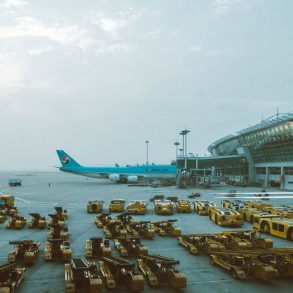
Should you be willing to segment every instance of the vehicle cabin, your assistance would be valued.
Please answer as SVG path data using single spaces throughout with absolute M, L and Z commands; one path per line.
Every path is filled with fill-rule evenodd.
M 178 200 L 176 203 L 176 208 L 178 213 L 191 213 L 192 208 L 189 200 Z
M 104 201 L 100 200 L 92 200 L 88 202 L 87 207 L 87 212 L 90 213 L 99 213 L 103 212 L 103 207 Z
M 122 212 L 124 211 L 125 201 L 124 199 L 115 199 L 111 201 L 109 205 L 109 212 Z
M 268 234 L 281 238 L 286 239 L 293 241 L 293 219 L 275 217 L 271 215 L 270 217 L 265 217 L 255 218 L 254 220 L 253 227 Z
M 147 206 L 147 202 L 144 200 L 131 200 L 128 205 L 127 208 L 128 213 L 133 214 L 140 214 L 142 215 L 146 213 Z
M 156 200 L 154 201 L 155 209 L 156 214 L 166 215 L 170 215 L 174 213 L 174 208 L 173 203 L 169 200 Z
M 194 210 L 200 215 L 208 215 L 208 211 L 210 207 L 216 207 L 215 203 L 214 203 L 210 201 L 194 201 Z
M 243 204 L 242 201 L 238 200 L 237 200 L 223 200 L 221 203 L 223 208 L 234 211 L 237 211 L 245 206 Z
M 234 211 L 228 210 L 222 208 L 210 207 L 208 212 L 209 216 L 209 218 L 213 221 L 218 225 L 223 226 L 234 227 L 238 227 L 242 226 L 244 222 L 239 213 Z

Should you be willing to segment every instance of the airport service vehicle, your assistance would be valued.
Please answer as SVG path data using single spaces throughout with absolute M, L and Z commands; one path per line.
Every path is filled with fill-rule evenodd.
M 1 210 L 0 211 L 0 224 L 5 222 L 7 218 L 5 212 Z
M 281 238 L 286 239 L 293 241 L 293 219 L 274 217 L 273 218 L 271 214 L 271 217 L 265 217 L 267 218 L 262 217 L 256 218 L 254 220 L 253 227 L 260 230 L 265 233 Z
M 244 201 L 243 204 L 244 202 L 244 207 L 257 208 L 255 209 L 263 210 L 268 207 L 272 207 L 272 204 L 262 203 L 264 202 L 252 200 L 250 201 Z
M 61 239 L 51 239 L 46 242 L 45 243 L 45 261 L 57 260 L 61 260 L 65 262 L 69 262 L 71 258 L 72 254 L 71 247 L 70 249 L 70 244 L 68 241 L 64 241 Z
M 242 201 L 238 200 L 223 200 L 221 203 L 223 208 L 227 209 L 228 210 L 237 211 L 242 208 L 244 207 L 244 205 Z
M 163 215 L 172 215 L 174 212 L 174 208 L 173 203 L 169 200 L 155 200 L 154 202 L 155 210 L 156 214 Z
M 230 211 L 232 210 L 227 210 L 222 208 L 214 207 L 210 207 L 208 212 L 209 216 L 209 218 L 213 221 L 218 225 L 223 226 L 238 227 L 243 225 L 243 220 L 238 212 Z
M 41 214 L 35 213 L 30 213 L 31 218 L 28 222 L 28 228 L 33 228 L 44 229 L 46 226 L 46 221 L 45 217 L 40 215 Z
M 87 212 L 90 213 L 99 213 L 103 212 L 103 207 L 104 201 L 100 200 L 90 200 L 87 204 Z
M 188 198 L 193 199 L 201 196 L 201 193 L 197 192 L 193 193 L 192 192 L 189 196 L 188 194 Z
M 200 215 L 208 215 L 208 211 L 210 207 L 216 207 L 215 203 L 214 203 L 210 201 L 194 201 L 194 210 Z
M 144 200 L 131 200 L 128 205 L 127 208 L 128 213 L 133 214 L 137 214 L 144 215 L 146 213 L 147 205 L 146 201 Z
M 69 236 L 69 234 L 67 226 L 63 225 L 64 226 L 57 224 L 49 224 L 48 227 L 49 229 L 47 237 L 48 240 L 55 239 L 62 239 L 63 241 L 67 241 Z
M 69 293 L 80 292 L 79 289 L 84 289 L 84 292 L 93 293 L 98 293 L 102 292 L 102 286 L 103 288 L 102 280 L 99 274 L 98 266 L 93 262 L 88 262 L 87 260 L 80 258 L 70 260 L 70 263 L 65 264 L 65 283 L 64 281 L 65 288 L 65 292 Z
M 180 262 L 172 258 L 159 255 L 141 255 L 137 260 L 138 266 L 143 274 L 147 279 L 149 286 L 155 287 L 160 285 L 160 284 L 165 282 L 170 284 L 172 287 L 177 289 L 182 288 L 186 288 L 187 279 L 185 274 L 180 272 L 174 268 L 176 264 L 177 266 Z
M 175 227 L 174 228 L 173 223 L 177 221 L 177 219 L 170 219 L 168 220 L 164 220 L 156 222 L 153 222 L 152 225 L 153 228 L 158 235 L 162 236 L 166 236 L 177 237 L 181 235 L 181 230 L 179 227 Z
M 21 186 L 22 184 L 22 180 L 20 178 L 14 177 L 16 178 L 9 178 L 8 185 L 9 183 L 9 186 L 13 187 L 17 186 Z
M 0 208 L 3 209 L 7 208 L 8 207 L 14 207 L 14 196 L 10 195 L 6 195 L 2 194 L 2 196 L 0 193 Z
M 109 212 L 123 212 L 124 210 L 125 200 L 123 199 L 114 199 L 113 201 L 112 199 L 109 205 Z
M 67 210 L 64 209 L 64 211 L 62 207 L 55 207 L 55 214 L 57 217 L 59 221 L 66 221 L 68 218 L 68 214 Z
M 4 210 L 5 214 L 8 216 L 14 216 L 18 214 L 18 210 L 17 207 L 13 206 L 7 206 Z
M 149 239 L 153 239 L 155 236 L 155 230 L 151 227 L 150 223 L 152 222 L 148 221 L 138 221 L 140 222 L 131 221 L 126 227 L 129 234 L 130 234 L 134 236 L 139 236 L 143 238 Z
M 96 258 L 104 256 L 111 256 L 111 249 L 110 244 L 108 239 L 105 239 L 101 237 L 93 237 L 86 241 L 86 248 L 85 246 L 86 256 L 88 258 Z
M 26 222 L 26 218 L 23 217 L 18 215 L 15 215 L 10 217 L 10 220 L 6 221 L 6 223 L 5 224 L 7 229 L 21 229 L 25 226 Z
M 185 200 L 178 200 L 176 203 L 176 208 L 178 213 L 191 213 L 192 208 L 190 202 L 191 201 Z
M 57 150 L 57 153 L 62 166 L 58 169 L 64 172 L 95 178 L 105 178 L 109 179 L 114 182 L 127 182 L 132 183 L 140 181 L 144 179 L 176 179 L 176 165 L 145 165 L 131 166 L 121 167 L 117 165 L 114 167 L 86 167 L 82 166 L 66 153 L 62 150 Z
M 146 255 L 148 254 L 148 248 L 141 243 L 141 237 L 129 236 L 128 237 L 118 238 L 114 239 L 114 244 L 120 255 L 120 256 L 125 257 L 135 256 Z
M 11 241 L 8 243 L 14 245 L 14 250 L 9 252 L 8 257 L 8 261 L 11 263 L 18 262 L 22 262 L 27 265 L 32 265 L 36 263 L 37 254 L 39 253 L 40 242 L 35 242 L 32 240 L 19 240 L 15 241 Z
M 120 285 L 125 285 L 132 291 L 142 291 L 144 288 L 144 279 L 142 275 L 138 274 L 135 268 L 135 263 L 124 258 L 119 257 L 115 257 L 102 257 L 102 259 L 99 263 L 100 271 L 102 275 L 105 280 L 106 286 L 108 288 L 116 288 Z
M 114 221 L 107 224 L 103 227 L 104 232 L 107 238 L 125 237 L 127 236 L 127 231 L 125 226 L 120 223 L 122 222 L 118 221 Z
M 116 217 L 115 218 L 115 219 L 120 221 L 123 225 L 126 225 L 132 221 L 133 221 L 133 219 L 130 213 L 129 212 L 125 212 L 121 214 L 120 214 Z
M 288 206 L 285 206 L 281 207 L 268 207 L 264 208 L 264 211 L 268 213 L 273 215 L 277 215 L 281 217 L 288 218 L 293 218 L 293 207 Z
M 113 221 L 111 217 L 110 218 L 110 213 L 104 212 L 100 214 L 101 215 L 96 216 L 95 220 L 95 224 L 96 224 L 98 228 L 101 228 L 108 223 L 111 223 L 109 222 Z
M 1 265 L 0 266 L 0 292 L 3 293 L 14 293 L 15 291 L 19 286 L 22 281 L 24 276 L 24 272 L 26 271 L 25 267 L 16 267 L 16 263 L 9 263 Z

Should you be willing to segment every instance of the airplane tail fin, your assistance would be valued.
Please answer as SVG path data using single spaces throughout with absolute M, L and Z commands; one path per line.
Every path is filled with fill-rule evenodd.
M 57 154 L 62 165 L 62 167 L 66 168 L 75 167 L 80 167 L 81 165 L 79 164 L 71 157 L 65 152 L 62 150 L 56 150 Z

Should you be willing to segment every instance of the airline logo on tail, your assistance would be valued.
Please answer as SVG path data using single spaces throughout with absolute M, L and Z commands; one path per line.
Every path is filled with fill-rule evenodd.
M 70 158 L 67 156 L 63 156 L 61 160 L 62 160 L 62 163 L 66 165 L 67 164 L 70 162 Z

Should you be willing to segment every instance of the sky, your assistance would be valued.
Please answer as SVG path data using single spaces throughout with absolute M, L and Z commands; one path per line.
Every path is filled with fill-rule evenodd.
M 63 149 L 84 165 L 140 164 L 146 161 L 146 140 L 149 140 L 149 162 L 168 163 L 175 158 L 175 141 L 181 142 L 180 131 L 186 128 L 191 131 L 188 137 L 188 152 L 201 155 L 208 154 L 207 146 L 217 139 L 259 122 L 264 118 L 279 112 L 293 111 L 293 1 L 287 0 L 121 0 L 52 0 L 48 1 L 32 0 L 0 0 L 0 136 L 0 170 L 53 170 L 52 166 L 59 166 L 55 150 Z

